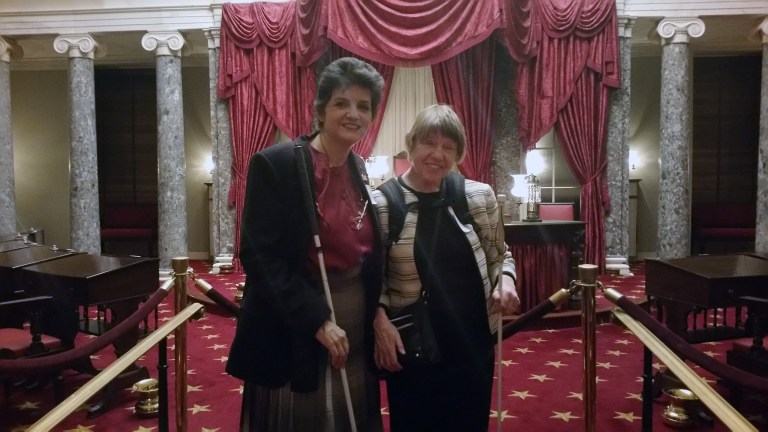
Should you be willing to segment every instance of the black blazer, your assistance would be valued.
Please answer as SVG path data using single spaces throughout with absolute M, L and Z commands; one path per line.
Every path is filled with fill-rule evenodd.
M 254 155 L 250 161 L 242 219 L 239 257 L 246 274 L 245 289 L 236 331 L 226 368 L 228 373 L 238 378 L 269 388 L 278 388 L 290 382 L 292 390 L 299 392 L 316 391 L 319 381 L 319 363 L 327 361 L 327 352 L 315 338 L 315 333 L 330 316 L 321 281 L 308 270 L 308 255 L 314 252 L 313 239 L 300 180 L 294 146 L 299 145 L 303 154 L 315 204 L 314 173 L 309 143 L 313 136 L 302 136 L 291 142 L 276 144 Z M 374 230 L 374 253 L 364 259 L 362 275 L 365 288 L 366 319 L 365 326 L 367 359 L 372 366 L 373 338 L 372 323 L 381 289 L 381 273 L 382 245 L 376 212 L 369 206 L 368 217 L 372 218 Z M 348 163 L 358 187 L 369 198 L 363 160 L 350 152 Z

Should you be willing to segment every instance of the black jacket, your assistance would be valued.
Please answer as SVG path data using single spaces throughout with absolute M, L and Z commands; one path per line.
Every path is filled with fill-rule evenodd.
M 314 173 L 309 143 L 312 137 L 303 136 L 294 141 L 274 145 L 254 155 L 250 161 L 241 225 L 240 260 L 246 274 L 245 292 L 241 304 L 241 310 L 226 369 L 232 376 L 270 388 L 278 388 L 290 382 L 292 390 L 299 392 L 315 391 L 319 385 L 318 364 L 327 361 L 327 352 L 315 338 L 315 333 L 330 316 L 321 281 L 308 271 L 308 255 L 314 252 L 313 237 L 300 181 L 294 146 L 301 146 L 315 206 Z M 364 259 L 362 274 L 365 289 L 366 319 L 365 326 L 367 359 L 372 366 L 373 337 L 372 322 L 381 289 L 381 244 L 376 213 L 369 206 L 368 217 L 372 218 L 374 233 L 374 253 Z M 364 164 L 359 156 L 350 153 L 348 163 L 354 179 L 364 196 L 369 196 L 364 181 Z

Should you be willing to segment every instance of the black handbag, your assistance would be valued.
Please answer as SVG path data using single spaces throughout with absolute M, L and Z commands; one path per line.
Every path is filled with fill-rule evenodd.
M 422 294 L 416 302 L 405 307 L 391 317 L 390 320 L 397 329 L 400 335 L 405 350 L 405 354 L 398 353 L 398 359 L 402 366 L 419 366 L 432 365 L 440 362 L 442 358 L 430 317 L 427 297 L 422 289 Z

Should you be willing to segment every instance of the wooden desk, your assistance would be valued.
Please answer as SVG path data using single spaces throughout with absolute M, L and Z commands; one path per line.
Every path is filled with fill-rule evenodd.
M 585 223 L 581 221 L 544 221 L 540 222 L 513 222 L 504 225 L 506 242 L 515 260 L 518 275 L 517 282 L 518 291 L 521 301 L 521 311 L 525 312 L 535 306 L 561 288 L 567 288 L 571 280 L 578 278 L 578 268 L 583 252 Z
M 24 291 L 33 295 L 51 295 L 57 306 L 58 316 L 45 316 L 47 325 L 44 332 L 57 336 L 66 344 L 73 345 L 75 336 L 78 330 L 78 306 L 86 307 L 96 305 L 103 305 L 112 312 L 112 322 L 116 325 L 137 310 L 140 302 L 159 288 L 159 259 L 127 256 L 107 256 L 87 254 L 74 254 L 69 256 L 24 267 L 19 272 L 21 287 Z M 149 376 L 148 371 L 143 367 L 139 368 L 134 366 L 121 375 L 106 389 L 102 400 L 89 410 L 89 416 L 97 415 L 103 412 L 110 400 L 113 393 Z M 115 352 L 118 358 L 136 344 L 139 336 L 138 328 L 114 342 Z
M 669 329 L 693 343 L 743 337 L 747 331 L 738 319 L 733 326 L 726 324 L 712 328 L 688 329 L 688 315 L 692 308 L 710 309 L 740 306 L 739 296 L 765 296 L 768 291 L 768 260 L 746 255 L 723 255 L 721 256 L 698 256 L 685 258 L 662 260 L 650 259 L 646 260 L 646 294 L 658 299 L 665 312 L 666 325 Z
M 52 249 L 48 247 L 39 245 L 30 245 L 27 247 L 0 252 L 0 295 L 3 295 L 22 292 L 20 282 L 18 279 L 18 270 L 24 267 L 40 263 L 47 261 L 62 258 L 77 253 L 70 250 Z

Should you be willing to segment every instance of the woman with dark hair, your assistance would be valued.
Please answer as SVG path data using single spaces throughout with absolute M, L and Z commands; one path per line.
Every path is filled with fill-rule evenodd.
M 360 60 L 346 57 L 332 62 L 320 73 L 314 106 L 318 130 L 293 141 L 274 145 L 254 155 L 250 163 L 242 221 L 239 257 L 247 277 L 235 335 L 226 369 L 228 373 L 245 381 L 240 431 L 347 431 L 351 429 L 340 370 L 345 369 L 357 430 L 362 431 L 382 430 L 378 381 L 372 369 L 372 322 L 381 289 L 381 247 L 376 216 L 372 209 L 363 160 L 351 151 L 351 147 L 363 137 L 376 113 L 384 83 L 380 74 L 370 65 Z M 317 222 L 333 307 L 332 312 L 325 297 L 307 204 L 311 205 Z M 307 175 L 311 197 L 305 196 L 300 179 Z
M 454 110 L 446 105 L 433 105 L 420 112 L 405 140 L 410 168 L 395 180 L 407 208 L 398 240 L 389 247 L 383 288 L 374 324 L 376 334 L 375 361 L 378 366 L 390 372 L 387 377 L 391 432 L 457 431 L 468 432 L 487 432 L 494 370 L 493 334 L 500 330 L 499 311 L 509 314 L 518 309 L 520 304 L 515 285 L 515 265 L 505 243 L 501 212 L 490 185 L 470 180 L 463 181 L 469 220 L 463 220 L 457 201 L 447 200 L 447 178 L 465 155 L 466 141 L 464 128 Z M 402 356 L 406 353 L 401 337 L 388 317 L 416 301 L 426 292 L 429 300 L 429 314 L 442 360 L 430 365 L 405 363 Z M 373 196 L 384 238 L 389 238 L 390 201 L 378 189 Z

